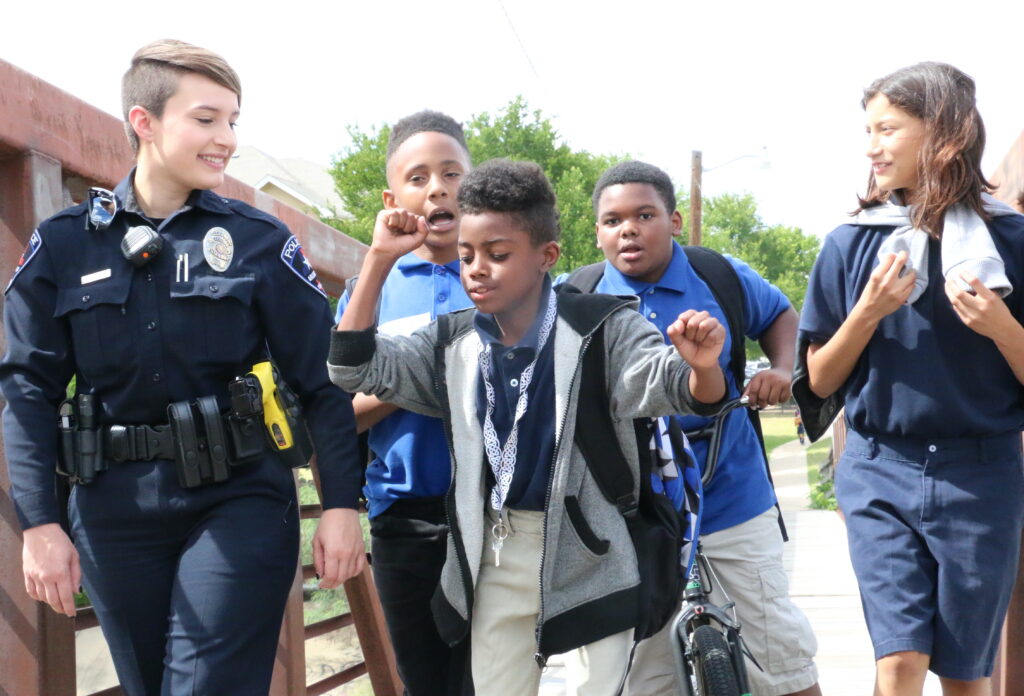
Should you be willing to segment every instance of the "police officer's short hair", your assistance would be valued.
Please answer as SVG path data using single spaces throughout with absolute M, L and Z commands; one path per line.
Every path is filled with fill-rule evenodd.
M 544 172 L 536 163 L 525 161 L 513 161 L 499 158 L 487 161 L 465 176 L 459 188 L 457 196 L 460 211 L 464 216 L 491 212 L 508 213 L 524 231 L 528 232 L 534 246 L 558 240 L 560 235 L 560 226 L 555 193 Z
M 401 119 L 391 128 L 386 153 L 386 164 L 390 164 L 390 159 L 396 150 L 410 137 L 421 132 L 435 132 L 447 135 L 455 140 L 469 156 L 469 152 L 462 125 L 453 118 L 443 113 L 429 110 L 424 110 L 405 117 Z
M 664 171 L 653 165 L 643 162 L 634 160 L 619 163 L 606 170 L 599 178 L 594 190 L 592 200 L 594 211 L 598 212 L 600 197 L 604 189 L 610 186 L 631 183 L 647 184 L 653 187 L 666 206 L 666 211 L 671 214 L 677 207 L 674 189 L 671 179 Z
M 122 82 L 122 105 L 126 131 L 133 151 L 138 152 L 139 146 L 138 138 L 129 121 L 129 111 L 136 105 L 141 106 L 158 118 L 162 117 L 166 103 L 177 90 L 179 78 L 189 72 L 199 74 L 235 93 L 241 104 L 241 84 L 237 74 L 224 58 L 209 50 L 177 40 L 165 39 L 155 41 L 140 48 L 132 58 L 131 66 L 124 76 Z

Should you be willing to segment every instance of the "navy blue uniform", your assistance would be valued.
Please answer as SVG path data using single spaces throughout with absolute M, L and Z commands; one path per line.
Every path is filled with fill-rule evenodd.
M 168 403 L 215 395 L 223 412 L 229 407 L 228 383 L 270 354 L 290 386 L 299 394 L 317 453 L 326 507 L 356 507 L 361 479 L 350 398 L 328 380 L 326 365 L 331 318 L 329 305 L 296 240 L 280 221 L 244 203 L 195 190 L 184 207 L 163 221 L 147 221 L 134 203 L 129 177 L 115 189 L 119 208 L 108 228 L 89 227 L 86 203 L 67 209 L 39 225 L 6 293 L 5 318 L 8 352 L 0 368 L 0 385 L 7 402 L 2 421 L 13 496 L 21 526 L 27 528 L 60 521 L 55 485 L 57 407 L 74 375 L 79 393 L 95 393 L 103 424 L 166 424 Z M 81 557 L 86 585 L 112 652 L 126 694 L 192 693 L 255 694 L 267 691 L 285 600 L 294 577 L 298 545 L 298 508 L 290 469 L 269 450 L 258 461 L 233 468 L 228 481 L 190 490 L 180 489 L 172 460 L 112 464 L 88 486 L 75 486 L 69 506 L 72 535 Z M 165 247 L 153 261 L 138 270 L 126 261 L 118 247 L 129 226 L 156 223 Z M 204 258 L 203 241 L 209 229 L 226 229 L 234 245 L 227 268 L 219 272 Z
M 844 398 L 848 440 L 836 471 L 835 488 L 840 508 L 845 513 L 851 557 L 877 659 L 898 651 L 916 651 L 931 655 L 930 670 L 943 677 L 969 681 L 990 675 L 1016 572 L 1024 512 L 1024 483 L 1020 432 L 1024 427 L 1024 389 L 993 341 L 968 328 L 955 313 L 945 293 L 939 240 L 929 240 L 929 283 L 922 297 L 882 319 L 840 391 Z M 808 343 L 825 343 L 836 333 L 860 296 L 878 262 L 878 250 L 894 228 L 843 225 L 829 234 L 812 269 L 798 337 Z M 1024 215 L 994 217 L 987 225 L 1014 289 L 1005 301 L 1015 319 L 1024 323 Z

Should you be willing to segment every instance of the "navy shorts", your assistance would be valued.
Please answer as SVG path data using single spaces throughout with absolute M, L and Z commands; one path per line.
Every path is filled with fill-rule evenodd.
M 1024 473 L 1019 432 L 983 438 L 921 440 L 885 437 L 866 437 L 850 430 L 835 480 L 837 499 L 846 520 L 851 558 L 876 659 L 901 651 L 915 651 L 931 655 L 930 669 L 941 677 L 971 681 L 991 674 L 1000 633 L 1016 575 L 1024 514 Z

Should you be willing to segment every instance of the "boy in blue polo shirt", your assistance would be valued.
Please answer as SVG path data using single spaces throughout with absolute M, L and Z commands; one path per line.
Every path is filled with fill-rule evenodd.
M 730 599 L 735 600 L 746 643 L 764 671 L 747 664 L 753 693 L 760 695 L 820 694 L 813 657 L 817 646 L 808 621 L 788 597 L 788 583 L 782 564 L 783 550 L 775 498 L 757 436 L 745 411 L 737 410 L 728 415 L 715 476 L 704 488 L 701 534 L 703 548 Z M 728 321 L 707 284 L 693 270 L 682 248 L 672 238 L 680 234 L 682 219 L 676 208 L 673 186 L 667 174 L 653 165 L 632 161 L 613 166 L 600 177 L 593 194 L 598 245 L 607 258 L 605 272 L 594 291 L 618 295 L 638 295 L 640 312 L 664 333 L 676 315 L 687 308 L 708 311 L 728 329 Z M 784 294 L 740 260 L 727 257 L 738 274 L 744 293 L 745 335 L 759 341 L 773 367 L 756 374 L 747 387 L 735 384 L 730 364 L 731 342 L 745 338 L 728 335 L 719 359 L 727 378 L 730 398 L 745 393 L 760 408 L 789 399 L 797 316 Z M 627 687 L 630 696 L 669 693 L 678 691 L 667 633 L 663 632 L 639 645 Z M 679 416 L 684 431 L 699 428 L 707 420 L 696 416 Z M 702 469 L 707 453 L 707 440 L 691 443 Z M 713 599 L 723 601 L 717 589 Z
M 447 528 L 442 500 L 450 481 L 450 460 L 441 421 L 401 409 L 359 393 L 352 400 L 360 433 L 369 428 L 369 445 L 374 457 L 367 469 L 364 493 L 368 502 L 372 544 L 373 574 L 396 656 L 397 666 L 409 696 L 458 693 L 465 669 L 460 651 L 453 651 L 439 636 L 429 607 L 446 555 Z M 386 159 L 388 188 L 382 194 L 385 209 L 401 208 L 423 217 L 429 230 L 423 245 L 400 258 L 384 283 L 379 308 L 379 331 L 393 335 L 407 335 L 444 313 L 472 306 L 460 283 L 457 244 L 459 220 L 455 194 L 471 162 L 461 126 L 448 115 L 423 110 L 399 120 L 391 130 Z M 350 299 L 347 291 L 340 300 L 336 320 L 340 320 Z

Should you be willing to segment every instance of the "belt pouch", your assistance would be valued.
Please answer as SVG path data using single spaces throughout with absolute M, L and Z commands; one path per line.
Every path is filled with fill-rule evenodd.
M 206 437 L 206 451 L 209 461 L 209 476 L 203 476 L 208 481 L 219 482 L 227 479 L 229 475 L 228 454 L 228 443 L 223 421 L 220 415 L 217 400 L 215 396 L 203 396 L 195 402 L 195 406 L 202 420 Z
M 198 487 L 204 484 L 202 470 L 210 468 L 208 453 L 201 451 L 194 417 L 189 402 L 181 401 L 168 405 L 168 416 L 174 443 L 176 469 L 181 487 L 186 489 Z
M 97 472 L 104 471 L 106 467 L 103 457 L 102 438 L 100 430 L 79 430 L 75 432 L 77 449 L 76 479 L 83 484 L 89 483 L 94 479 Z
M 59 444 L 57 462 L 57 474 L 68 477 L 77 477 L 77 454 L 75 430 L 76 421 L 72 403 L 70 399 L 62 402 L 59 412 L 58 424 Z
M 266 451 L 266 431 L 261 417 L 241 417 L 233 414 L 228 417 L 228 431 L 230 435 L 232 450 L 231 465 L 247 463 L 259 455 Z

